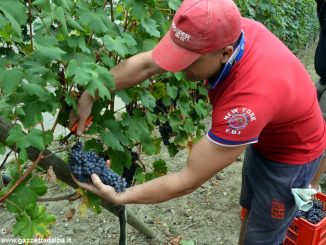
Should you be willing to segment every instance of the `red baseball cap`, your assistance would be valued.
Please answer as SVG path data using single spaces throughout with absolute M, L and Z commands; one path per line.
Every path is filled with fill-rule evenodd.
M 175 72 L 183 70 L 190 65 L 204 53 L 221 49 L 236 41 L 239 37 L 241 33 L 241 15 L 235 3 L 231 0 L 184 0 L 174 16 L 172 24 L 169 31 L 165 35 L 153 50 L 152 57 L 159 66 L 168 71 Z

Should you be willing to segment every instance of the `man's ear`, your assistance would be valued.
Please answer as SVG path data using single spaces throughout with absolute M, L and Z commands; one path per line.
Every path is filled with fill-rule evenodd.
M 223 63 L 227 63 L 232 54 L 234 50 L 233 46 L 228 46 L 223 49 L 222 58 L 221 62 Z

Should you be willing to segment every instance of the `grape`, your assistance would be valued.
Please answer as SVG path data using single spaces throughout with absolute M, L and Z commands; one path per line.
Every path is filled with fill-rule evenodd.
M 126 179 L 127 185 L 127 187 L 130 187 L 134 179 L 134 176 L 136 172 L 138 164 L 137 163 L 139 160 L 139 156 L 137 152 L 135 152 L 131 151 L 131 166 L 129 168 L 125 167 L 124 166 L 123 174 L 122 176 Z
M 313 207 L 319 209 L 323 210 L 323 202 L 320 200 L 315 199 L 313 202 Z
M 169 122 L 162 123 L 158 118 L 156 121 L 156 126 L 160 127 L 159 128 L 159 131 L 161 135 L 163 142 L 164 145 L 166 146 L 170 145 L 170 137 L 171 137 L 173 132 L 172 129 L 171 124 L 170 126 Z M 168 108 L 165 106 L 162 100 L 163 99 L 160 99 L 156 100 L 156 105 L 154 108 L 154 112 L 157 116 L 159 114 L 166 115 L 170 112 L 169 111 Z
M 69 157 L 69 163 L 70 169 L 75 178 L 81 182 L 91 183 L 90 175 L 94 173 L 99 176 L 99 177 L 104 184 L 109 185 L 115 188 L 116 192 L 123 192 L 127 185 L 126 180 L 106 166 L 106 162 L 103 158 L 98 156 L 95 152 L 88 152 L 84 151 L 82 143 L 78 141 L 71 149 L 71 153 Z
M 156 115 L 160 113 L 165 114 L 169 113 L 168 112 L 168 108 L 163 104 L 162 99 L 158 99 L 160 100 L 156 100 L 156 106 L 154 108 L 154 112 Z
M 9 175 L 3 174 L 2 177 L 3 182 L 5 186 L 8 185 L 8 184 L 11 180 L 12 179 Z M 1 175 L 1 171 L 0 173 Z
M 164 145 L 167 146 L 170 144 L 170 138 L 172 134 L 172 128 L 170 124 L 168 123 L 170 122 L 166 122 L 164 123 L 159 125 L 159 131 L 161 135 L 163 142 Z
M 310 222 L 310 223 L 315 224 L 319 223 L 325 216 L 326 218 L 326 214 L 323 208 L 323 202 L 319 200 L 315 199 L 313 201 L 313 207 L 307 211 L 305 211 L 299 210 L 296 216 L 297 218 L 301 218 L 305 219 Z

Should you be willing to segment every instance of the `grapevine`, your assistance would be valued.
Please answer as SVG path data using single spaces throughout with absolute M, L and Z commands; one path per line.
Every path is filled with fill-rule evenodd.
M 82 143 L 78 141 L 73 147 L 69 159 L 70 169 L 73 174 L 79 181 L 84 182 L 91 182 L 90 178 L 93 173 L 97 174 L 103 183 L 110 186 L 114 187 L 117 192 L 122 192 L 126 188 L 127 184 L 126 180 L 106 166 L 106 161 L 102 158 L 98 156 L 95 152 L 88 152 L 84 151 Z

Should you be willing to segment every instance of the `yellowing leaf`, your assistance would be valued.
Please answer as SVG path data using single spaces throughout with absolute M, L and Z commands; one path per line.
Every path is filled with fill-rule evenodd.
M 88 216 L 87 215 L 88 207 L 86 203 L 83 202 L 83 204 L 82 202 L 79 206 L 79 212 L 82 217 Z

